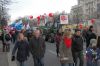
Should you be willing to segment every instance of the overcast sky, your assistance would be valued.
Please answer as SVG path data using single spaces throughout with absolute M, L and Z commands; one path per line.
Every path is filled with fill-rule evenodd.
M 33 17 L 35 17 L 39 15 L 41 15 L 45 13 L 51 13 L 59 11 L 60 12 L 64 11 L 64 10 L 69 13 L 72 6 L 77 4 L 77 0 L 14 0 L 14 2 L 16 2 L 11 5 L 10 6 L 9 14 L 11 15 L 11 19 L 16 19 L 14 18 L 22 17 L 28 15 L 33 15 Z

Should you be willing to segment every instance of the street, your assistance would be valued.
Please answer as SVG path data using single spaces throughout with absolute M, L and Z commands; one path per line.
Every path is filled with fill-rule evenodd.
M 53 44 L 51 43 L 46 42 L 46 51 L 44 59 L 44 62 L 45 66 L 60 66 L 60 64 L 59 60 L 56 55 L 56 50 L 54 42 Z M 28 60 L 28 61 L 25 62 L 25 65 L 28 66 L 34 66 L 34 62 L 32 57 L 30 53 L 30 56 Z M 15 66 L 19 65 L 18 64 L 17 60 L 15 64 L 15 62 L 11 62 L 11 58 L 10 60 L 11 56 L 11 52 L 7 54 L 9 55 L 8 56 L 9 66 Z M 11 50 L 12 52 L 13 45 L 11 45 Z M 18 65 L 16 65 L 16 64 L 17 64 Z
M 53 43 L 46 42 L 46 51 L 44 59 L 44 62 L 45 66 L 60 66 L 59 58 L 56 56 L 56 45 Z M 17 66 L 18 64 L 18 62 L 17 61 L 13 61 L 12 63 L 11 58 L 11 53 L 14 45 L 12 43 L 11 46 L 11 51 L 8 53 L 6 53 L 0 52 L 0 60 L 1 58 L 0 62 L 0 66 Z M 34 66 L 34 63 L 31 53 L 29 58 L 25 63 L 26 66 Z M 1 45 L 3 44 L 0 44 L 0 46 Z M 86 66 L 85 64 L 84 66 Z M 85 45 L 85 44 L 84 43 L 84 45 Z M 1 46 L 1 47 L 2 47 L 3 46 Z M 7 62 L 7 60 L 8 60 L 8 61 Z M 5 62 L 5 63 L 4 64 L 4 62 Z
M 100 62 L 100 15 L 100 0 L 62 0 L 54 0 L 50 1 L 46 0 L 0 0 L 0 66 L 41 66 L 39 65 L 46 66 L 100 66 L 99 62 Z M 58 45 L 61 43 L 62 43 L 60 46 Z M 44 52 L 45 50 L 45 54 L 44 56 Z M 40 58 L 43 57 L 43 59 Z M 42 63 L 43 61 L 44 65 Z M 72 62 L 73 64 L 73 65 L 71 64 Z M 46 48 L 45 46 L 46 43 Z M 44 40 L 45 38 L 45 42 Z M 13 49 L 14 47 L 14 51 Z M 60 52 L 59 50 L 60 48 Z
M 55 49 L 55 45 L 50 43 L 46 43 L 46 51 L 44 59 L 45 66 L 60 66 L 59 60 L 58 59 L 56 55 Z M 30 56 L 30 57 L 26 63 L 26 66 L 33 66 L 34 65 L 32 56 Z
M 7 53 L 6 52 L 2 52 L 2 44 L 0 40 L 0 66 L 8 66 L 9 65 L 8 60 Z
M 44 62 L 45 66 L 60 66 L 59 58 L 56 56 L 56 45 L 53 43 L 46 42 L 46 51 L 44 59 Z M 18 62 L 17 61 L 13 61 L 12 63 L 11 59 L 11 53 L 14 45 L 12 43 L 11 46 L 11 51 L 8 53 L 4 53 L 1 51 L 2 45 L 1 43 L 0 46 L 1 44 L 0 51 L 0 60 L 1 58 L 0 62 L 0 66 L 17 66 L 18 64 Z M 29 58 L 25 63 L 26 66 L 34 66 L 34 63 L 31 53 Z M 84 50 L 85 48 L 85 43 L 84 45 Z M 85 64 L 84 66 L 86 66 Z M 4 64 L 4 62 L 5 62 L 5 63 Z

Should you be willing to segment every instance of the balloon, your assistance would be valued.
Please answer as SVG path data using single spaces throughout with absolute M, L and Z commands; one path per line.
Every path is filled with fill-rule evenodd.
M 33 19 L 33 16 L 28 17 L 31 19 Z
M 49 17 L 53 17 L 53 13 L 49 13 Z
M 40 16 L 37 17 L 38 21 L 40 21 Z
M 96 19 L 91 19 L 91 23 L 94 24 L 95 20 Z

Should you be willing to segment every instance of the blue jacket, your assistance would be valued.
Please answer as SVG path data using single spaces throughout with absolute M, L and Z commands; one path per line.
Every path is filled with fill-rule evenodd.
M 91 48 L 87 48 L 86 50 L 87 52 L 86 53 L 87 61 L 92 61 L 93 59 L 93 49 Z M 95 50 L 96 56 L 95 54 L 95 59 L 96 61 L 100 60 L 100 48 L 98 48 Z

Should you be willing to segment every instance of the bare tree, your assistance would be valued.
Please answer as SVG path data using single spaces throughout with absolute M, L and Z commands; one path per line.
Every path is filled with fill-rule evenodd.
M 0 0 L 0 23 L 1 27 L 8 25 L 7 24 L 7 20 L 8 18 L 6 20 L 6 18 L 8 15 L 8 7 L 7 7 L 11 2 L 11 0 Z
M 11 0 L 0 0 L 0 21 L 6 14 L 7 16 L 7 10 L 8 10 L 7 6 L 11 3 Z

